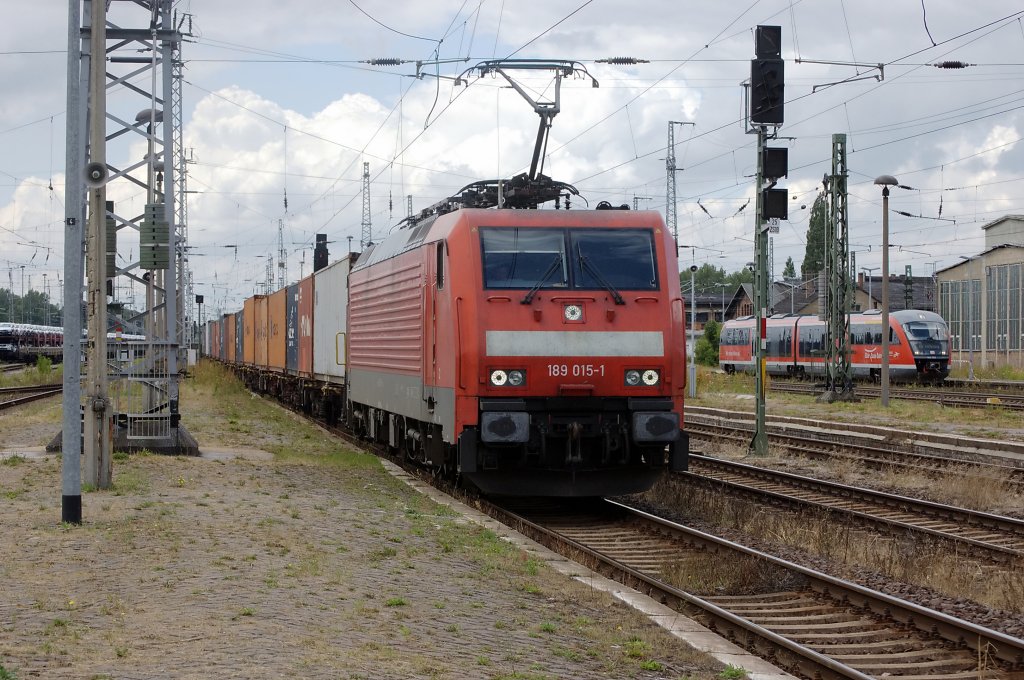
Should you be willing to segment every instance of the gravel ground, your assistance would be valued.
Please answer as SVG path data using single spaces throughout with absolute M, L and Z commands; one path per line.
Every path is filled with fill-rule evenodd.
M 60 456 L 51 455 L 8 456 L 0 460 L 0 505 L 4 513 L 0 538 L 0 677 L 7 678 L 478 678 L 713 678 L 723 666 L 684 644 L 619 602 L 562 576 L 491 534 L 428 500 L 383 472 L 375 459 L 346 451 L 322 432 L 245 395 L 244 405 L 215 390 L 210 394 L 190 394 L 194 417 L 185 417 L 205 449 L 226 449 L 255 441 L 267 449 L 239 457 L 175 458 L 150 455 L 115 456 L 113 489 L 84 493 L 82 527 L 60 525 Z M 39 447 L 54 436 L 60 404 L 47 403 L 0 415 L 0 449 Z M 311 455 L 288 441 L 308 442 Z M 245 413 L 224 416 L 222 408 Z

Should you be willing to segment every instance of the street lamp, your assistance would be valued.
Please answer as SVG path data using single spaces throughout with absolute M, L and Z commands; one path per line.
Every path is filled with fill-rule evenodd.
M 724 325 L 725 322 L 726 307 L 725 300 L 725 291 L 727 287 L 731 287 L 733 285 L 725 281 L 725 283 L 720 283 L 714 284 L 721 288 L 722 304 L 721 320 Z
M 879 267 L 861 267 L 861 270 L 867 273 L 868 277 L 868 303 L 873 306 L 872 291 L 872 272 L 879 269 Z
M 889 301 L 888 280 L 889 276 L 888 239 L 888 212 L 889 186 L 898 185 L 898 180 L 890 175 L 881 175 L 874 180 L 874 184 L 882 186 L 883 209 L 882 224 L 882 308 L 881 312 L 882 340 L 881 385 L 881 405 L 887 408 L 889 403 Z
M 800 286 L 783 281 L 773 282 L 773 291 L 774 289 L 774 284 L 778 283 L 790 287 L 790 292 L 789 294 L 791 306 L 790 315 L 795 314 L 795 295 L 796 291 Z M 775 312 L 774 303 L 774 292 L 773 294 L 773 300 L 772 311 Z

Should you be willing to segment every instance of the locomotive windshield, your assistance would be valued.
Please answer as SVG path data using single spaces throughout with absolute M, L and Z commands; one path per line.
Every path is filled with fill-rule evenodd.
M 904 328 L 914 354 L 945 354 L 948 344 L 948 332 L 945 324 L 938 321 L 911 321 L 904 324 Z
M 650 230 L 634 229 L 570 229 L 504 228 L 481 228 L 484 287 L 489 288 L 523 289 L 554 288 L 625 290 L 658 290 L 658 282 L 653 234 Z

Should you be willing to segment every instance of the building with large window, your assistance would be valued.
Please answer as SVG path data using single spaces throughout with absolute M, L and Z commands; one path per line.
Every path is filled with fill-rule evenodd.
M 1002 365 L 1024 366 L 1024 329 L 1021 324 L 1024 301 L 1024 246 L 1017 244 L 1024 244 L 1024 215 L 1009 215 L 984 225 L 986 249 L 978 255 L 960 255 L 962 262 L 936 272 L 939 295 L 939 313 L 949 324 L 954 359 L 968 363 L 973 367 L 992 367 Z

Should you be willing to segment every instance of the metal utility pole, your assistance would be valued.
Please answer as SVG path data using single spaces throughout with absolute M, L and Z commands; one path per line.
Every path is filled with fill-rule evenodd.
M 770 302 L 768 287 L 768 247 L 769 231 L 778 229 L 777 224 L 769 224 L 768 220 L 786 219 L 788 215 L 788 191 L 774 188 L 778 178 L 788 175 L 787 148 L 768 148 L 768 127 L 772 125 L 774 137 L 784 118 L 784 63 L 781 57 L 781 26 L 757 26 L 755 33 L 755 59 L 751 61 L 749 121 L 757 135 L 757 166 L 756 187 L 755 236 L 755 325 L 757 338 L 754 345 L 756 362 L 755 409 L 755 432 L 749 447 L 751 455 L 766 455 L 768 450 L 765 414 L 767 327 L 766 319 Z
M 85 108 L 82 99 L 88 85 L 88 65 L 83 53 L 88 44 L 82 33 L 83 20 L 80 0 L 69 0 L 66 105 L 68 115 L 67 125 L 66 156 L 64 261 L 65 273 L 62 294 L 64 337 L 63 366 L 61 472 L 62 480 L 61 521 L 70 524 L 82 524 L 81 487 L 81 341 L 82 331 L 81 304 L 83 288 L 83 229 L 85 222 L 84 174 L 85 170 Z M 92 16 L 84 18 L 85 25 L 91 24 Z
M 676 165 L 674 134 L 674 125 L 696 125 L 692 122 L 668 121 L 668 137 L 666 163 L 666 226 L 671 231 L 678 247 L 678 232 L 676 202 L 676 178 L 675 174 L 678 169 Z
M 71 440 L 79 437 L 78 399 L 70 396 L 66 385 L 77 378 L 74 361 L 82 326 L 74 327 L 82 297 L 80 261 L 72 252 L 79 226 L 79 204 L 84 217 L 85 186 L 89 182 L 90 215 L 104 233 L 89 235 L 89 252 L 99 262 L 89 270 L 90 345 L 97 354 L 90 362 L 90 371 L 103 371 L 109 386 L 117 388 L 116 415 L 108 402 L 101 416 L 110 420 L 113 446 L 121 450 L 146 449 L 171 453 L 198 451 L 195 441 L 179 424 L 178 366 L 185 326 L 182 292 L 186 262 L 184 211 L 175 211 L 184 186 L 175 180 L 185 161 L 173 142 L 180 137 L 180 87 L 174 87 L 173 68 L 181 66 L 179 47 L 183 37 L 172 19 L 173 0 L 139 0 L 117 3 L 95 0 L 70 0 L 69 33 L 67 207 L 65 245 L 65 401 L 62 445 L 65 451 L 76 449 Z M 112 356 L 107 355 L 106 282 L 123 276 L 146 287 L 146 308 L 124 321 L 137 333 L 139 325 L 146 323 L 145 341 L 118 341 Z M 147 204 L 130 217 L 100 202 L 105 184 L 120 185 L 127 193 L 144 190 Z M 138 231 L 138 260 L 117 268 L 117 232 L 123 228 Z M 101 405 L 95 383 L 90 376 L 86 424 Z M 88 169 L 83 139 L 87 126 L 93 133 Z M 128 94 L 104 103 L 105 90 L 116 87 Z M 135 155 L 140 141 L 145 143 L 146 155 L 140 159 Z
M 89 103 L 89 159 L 86 181 L 90 188 L 86 255 L 88 284 L 87 293 L 88 327 L 86 398 L 83 428 L 85 482 L 100 490 L 111 487 L 112 425 L 112 412 L 108 389 L 107 363 L 106 256 L 106 48 L 106 2 L 91 2 Z
M 883 207 L 882 224 L 882 283 L 881 338 L 881 393 L 880 400 L 883 407 L 889 407 L 889 338 L 890 334 L 889 321 L 889 271 L 888 240 L 889 186 L 898 185 L 898 180 L 890 175 L 882 175 L 874 180 L 874 184 L 882 186 Z
M 362 211 L 361 234 L 360 246 L 363 251 L 370 245 L 372 236 L 371 229 L 370 190 L 370 184 L 369 163 L 364 161 L 363 166 L 362 199 Z
M 832 175 L 826 178 L 825 186 L 829 199 L 829 208 L 825 248 L 826 272 L 826 302 L 825 317 L 827 329 L 826 340 L 826 391 L 819 399 L 826 402 L 853 399 L 853 388 L 849 328 L 849 314 L 851 307 L 851 275 L 849 253 L 847 195 L 846 134 L 833 134 L 832 139 Z
M 755 246 L 754 299 L 756 339 L 755 344 L 755 432 L 749 447 L 751 453 L 755 455 L 768 455 L 765 406 L 766 396 L 766 322 L 769 300 L 768 290 L 767 257 L 768 225 L 764 217 L 763 192 L 764 181 L 763 168 L 763 151 L 767 144 L 767 130 L 765 126 L 757 126 L 758 141 L 757 185 L 755 231 Z

